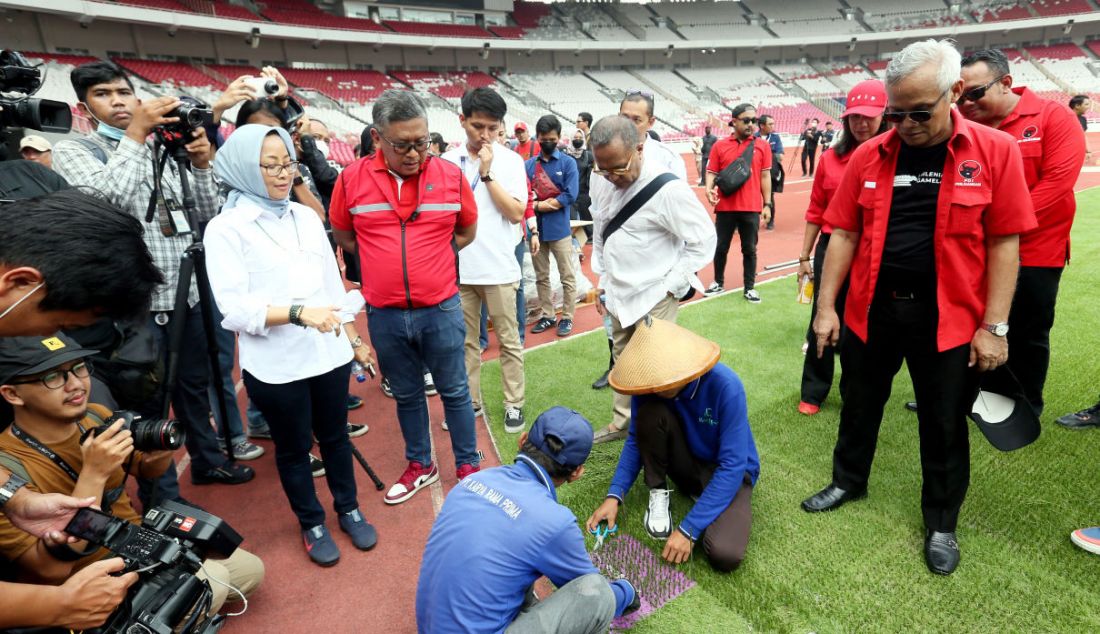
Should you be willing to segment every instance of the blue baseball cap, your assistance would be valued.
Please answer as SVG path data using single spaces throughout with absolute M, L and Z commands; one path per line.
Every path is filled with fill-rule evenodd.
M 591 451 L 593 443 L 593 433 L 591 424 L 584 416 L 573 410 L 560 406 L 554 406 L 537 417 L 528 434 L 528 439 L 540 450 L 560 465 L 574 467 L 584 464 Z M 562 448 L 556 452 L 551 450 L 547 442 L 547 437 L 555 437 L 561 442 Z

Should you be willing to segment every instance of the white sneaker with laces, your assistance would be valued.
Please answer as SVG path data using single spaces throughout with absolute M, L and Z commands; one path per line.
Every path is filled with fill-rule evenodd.
M 720 294 L 724 292 L 724 288 L 720 285 L 716 283 L 712 282 L 704 291 L 704 295 L 708 296 Z
M 755 289 L 751 289 L 744 292 L 744 297 L 748 302 L 753 303 L 760 303 L 761 299 L 759 295 Z
M 660 540 L 667 540 L 671 533 L 672 523 L 669 507 L 670 489 L 655 488 L 650 490 L 648 505 L 644 518 L 644 525 L 647 532 L 652 538 Z

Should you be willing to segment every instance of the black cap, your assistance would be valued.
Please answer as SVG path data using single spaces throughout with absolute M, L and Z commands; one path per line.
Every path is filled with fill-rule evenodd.
M 1011 451 L 1029 445 L 1037 439 L 1041 431 L 1041 423 L 1027 399 L 1022 396 L 1007 395 L 982 388 L 978 393 L 971 408 L 970 417 L 993 446 L 1002 451 Z
M 30 375 L 52 369 L 70 361 L 94 355 L 97 351 L 83 348 L 73 339 L 61 332 L 49 337 L 0 337 L 0 384 L 4 384 L 17 377 Z

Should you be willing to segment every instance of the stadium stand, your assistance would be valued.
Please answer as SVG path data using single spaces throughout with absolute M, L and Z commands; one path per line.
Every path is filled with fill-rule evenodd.
M 1038 16 L 1058 16 L 1092 12 L 1094 9 L 1087 0 L 1037 0 L 1031 5 Z

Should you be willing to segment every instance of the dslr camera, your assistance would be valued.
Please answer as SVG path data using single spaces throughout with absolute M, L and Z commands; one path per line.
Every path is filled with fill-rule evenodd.
M 82 433 L 80 440 L 82 445 L 89 436 L 98 436 L 121 418 L 124 422 L 122 429 L 131 431 L 133 438 L 135 450 L 146 452 L 153 451 L 175 450 L 183 445 L 185 438 L 185 431 L 183 426 L 179 421 L 171 419 L 159 419 L 147 420 L 135 412 L 126 410 L 121 410 L 113 413 L 111 419 L 100 426 L 88 428 Z
M 192 131 L 203 126 L 205 122 L 212 120 L 213 114 L 208 105 L 190 96 L 182 95 L 178 98 L 181 104 L 163 116 L 178 118 L 176 122 L 159 126 L 154 129 L 154 133 L 160 142 L 169 152 L 176 153 L 183 151 L 183 147 L 193 140 Z
M 241 536 L 221 519 L 193 507 L 168 500 L 146 513 L 140 526 L 90 508 L 81 509 L 65 529 L 69 534 L 105 548 L 124 560 L 127 571 L 137 571 L 140 579 L 130 589 L 124 600 L 103 626 L 92 630 L 85 630 L 85 634 L 169 634 L 173 632 L 184 634 L 214 634 L 226 623 L 223 615 L 207 616 L 213 597 L 209 582 L 196 577 L 204 559 L 210 556 L 221 559 L 231 556 L 242 541 Z
M 41 71 L 37 68 L 32 66 L 23 55 L 15 51 L 5 49 L 0 52 L 0 129 L 12 127 L 17 128 L 30 128 L 46 132 L 65 133 L 71 131 L 72 115 L 69 106 L 62 102 L 30 97 L 42 86 Z

